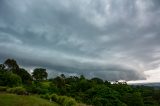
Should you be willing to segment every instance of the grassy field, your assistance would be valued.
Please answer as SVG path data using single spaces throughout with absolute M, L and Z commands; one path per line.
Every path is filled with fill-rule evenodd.
M 35 96 L 22 96 L 11 94 L 0 94 L 0 106 L 59 106 L 59 105 L 55 103 L 51 103 L 48 101 Z

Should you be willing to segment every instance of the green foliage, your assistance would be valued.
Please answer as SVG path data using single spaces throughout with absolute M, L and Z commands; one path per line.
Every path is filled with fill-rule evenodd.
M 59 98 L 57 94 L 51 94 L 50 97 L 51 100 L 54 101 L 58 101 L 58 97 Z
M 21 82 L 24 84 L 31 84 L 32 80 L 32 76 L 24 69 L 23 68 L 19 68 L 18 64 L 17 63 L 14 59 L 8 59 L 3 63 L 5 64 L 0 64 L 0 85 L 1 85 L 5 86 L 6 84 L 6 82 L 9 83 L 11 81 L 7 81 L 7 80 L 11 79 L 8 77 L 12 75 L 9 75 L 9 73 L 12 73 L 17 75 L 19 75 L 17 76 L 21 78 Z M 6 81 L 5 83 L 5 79 Z
M 6 80 L 6 76 L 5 75 L 4 70 L 0 70 L 0 86 L 7 86 L 5 80 Z
M 21 95 L 9 94 L 1 94 L 0 92 L 0 106 L 59 106 L 57 103 L 53 102 L 52 103 L 47 100 L 40 98 L 37 96 L 33 95 L 25 96 Z
M 53 81 L 58 88 L 63 88 L 65 85 L 65 79 L 61 76 L 57 76 L 57 77 L 53 79 Z
M 43 94 L 45 95 L 40 95 L 41 98 L 45 99 L 50 100 L 50 95 L 48 94 Z
M 80 89 L 78 90 L 84 92 L 85 91 L 91 87 L 90 82 L 85 79 L 81 79 L 79 82 L 77 87 Z
M 26 92 L 25 88 L 21 87 L 16 87 L 12 88 L 8 88 L 7 91 L 8 93 L 12 93 L 20 95 L 24 95 Z
M 91 99 L 92 97 L 92 102 L 90 102 L 94 104 L 92 105 L 98 106 L 102 106 L 100 105 L 104 106 L 105 105 L 110 106 L 114 105 L 115 106 L 121 106 L 123 103 L 119 100 L 119 96 L 120 96 L 119 92 L 115 91 L 112 89 L 104 85 L 98 85 L 96 86 L 90 90 L 88 90 L 88 93 L 92 95 L 88 95 L 90 96 Z
M 33 76 L 35 80 L 41 81 L 42 80 L 47 79 L 48 73 L 47 74 L 46 69 L 41 68 L 38 68 L 34 69 L 34 70 L 32 74 L 32 76 Z
M 58 86 L 54 85 L 56 84 L 50 83 L 48 89 L 50 93 L 57 93 L 58 95 L 59 91 L 59 88 L 56 87 Z
M 5 66 L 4 64 L 0 64 L 0 70 L 4 70 Z
M 0 86 L 0 93 L 2 91 L 6 91 L 7 89 L 8 88 L 4 86 Z
M 3 81 L 5 85 L 11 87 L 19 86 L 23 83 L 22 82 L 21 78 L 17 75 L 10 72 L 7 72 L 3 74 L 4 80 Z
M 32 84 L 31 86 L 25 86 L 25 87 L 28 93 L 29 92 L 35 94 L 44 94 L 48 93 L 48 89 L 44 88 L 43 88 L 39 85 Z
M 91 79 L 92 83 L 99 84 L 103 84 L 104 83 L 102 79 L 98 78 L 93 78 Z
M 52 94 L 50 97 L 52 101 L 54 101 L 62 105 L 63 106 L 76 106 L 77 103 L 76 103 L 75 99 L 74 99 L 70 97 L 64 96 L 59 96 L 55 94 Z
M 74 76 L 67 77 L 63 74 L 54 78 L 47 80 L 48 75 L 45 69 L 40 68 L 36 68 L 33 72 L 31 76 L 25 69 L 21 68 L 17 65 L 16 61 L 12 59 L 8 59 L 4 64 L 0 64 L 0 91 L 4 91 L 3 92 L 7 90 L 7 92 L 22 95 L 26 93 L 26 91 L 32 94 L 40 94 L 42 98 L 54 101 L 58 103 L 62 106 L 73 106 L 77 105 L 77 102 L 83 103 L 95 106 L 160 106 L 160 89 L 154 89 L 150 87 L 140 86 L 132 86 L 126 84 L 128 83 L 124 82 L 118 82 L 118 81 L 113 84 L 110 83 L 112 82 L 106 81 L 101 80 L 103 79 L 98 78 L 86 79 L 82 74 L 80 77 Z M 24 87 L 15 87 L 18 86 L 21 85 Z M 35 80 L 32 80 L 32 77 L 33 76 Z M 12 87 L 14 88 L 6 88 L 8 87 Z M 3 87 L 3 86 L 7 86 L 7 87 Z
M 24 69 L 22 68 L 17 69 L 19 70 L 13 70 L 12 72 L 16 74 L 21 77 L 23 85 L 24 84 L 31 84 L 32 80 L 32 76 Z
M 141 93 L 137 92 L 132 93 L 134 94 L 128 93 L 127 92 L 124 96 L 123 94 L 123 101 L 129 106 L 144 106 L 143 99 L 141 95 Z
M 19 69 L 19 67 L 17 63 L 14 59 L 7 59 L 4 63 L 5 68 L 8 70 L 15 70 Z

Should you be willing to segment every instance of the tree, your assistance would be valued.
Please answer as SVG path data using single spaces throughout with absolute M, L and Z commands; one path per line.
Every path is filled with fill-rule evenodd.
M 24 69 L 19 67 L 19 66 L 15 60 L 13 59 L 8 59 L 3 63 L 5 64 L 0 64 L 0 70 L 8 70 L 21 77 L 22 81 L 22 83 L 27 84 L 31 83 L 32 79 L 32 76 Z
M 4 64 L 0 64 L 0 70 L 4 70 L 5 67 Z
M 12 72 L 20 76 L 22 80 L 22 83 L 27 84 L 31 84 L 32 80 L 33 80 L 32 77 L 25 69 L 21 68 L 17 71 L 12 70 L 14 71 Z
M 81 80 L 85 79 L 84 75 L 80 75 L 80 80 Z
M 3 74 L 4 80 L 3 79 L 4 85 L 11 87 L 18 86 L 22 84 L 22 80 L 21 79 L 18 75 L 14 74 L 11 72 L 7 72 Z
M 8 70 L 15 70 L 19 69 L 19 67 L 17 63 L 14 59 L 7 59 L 4 63 L 5 68 Z
M 124 99 L 121 101 L 125 102 L 128 106 L 144 106 L 143 99 L 140 92 L 136 92 L 132 93 L 128 93 L 124 94 L 122 98 Z
M 60 77 L 64 79 L 66 78 L 64 74 L 61 74 Z
M 34 70 L 32 74 L 33 78 L 38 81 L 42 80 L 47 79 L 48 75 L 48 72 L 47 74 L 46 69 L 41 68 L 38 68 L 34 69 Z
M 20 76 L 13 73 L 13 70 L 16 71 L 19 69 L 19 66 L 18 66 L 16 61 L 13 59 L 8 59 L 3 63 L 5 64 L 0 64 L 0 85 L 3 86 L 11 86 L 9 87 L 17 86 L 22 84 L 22 80 Z M 10 71 L 5 71 L 8 70 Z
M 98 78 L 94 77 L 96 78 L 92 78 L 91 81 L 97 84 L 103 84 L 104 83 L 102 79 Z
M 62 78 L 64 77 L 58 76 L 57 77 L 53 79 L 53 81 L 58 88 L 63 88 L 65 85 L 65 79 Z
M 5 86 L 5 78 L 4 71 L 2 70 L 0 70 L 0 86 Z

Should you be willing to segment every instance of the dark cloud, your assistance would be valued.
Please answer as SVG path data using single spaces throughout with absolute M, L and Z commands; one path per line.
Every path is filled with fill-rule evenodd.
M 136 0 L 132 1 L 124 0 L 121 1 L 117 0 L 94 0 L 96 1 L 88 0 L 83 0 L 79 1 L 71 0 L 62 1 L 50 0 L 42 1 L 44 0 L 33 0 L 35 1 L 27 0 L 13 0 L 15 1 L 7 0 L 1 0 L 0 3 L 0 59 L 1 63 L 7 58 L 15 58 L 21 66 L 30 67 L 44 67 L 48 69 L 50 73 L 65 73 L 71 75 L 78 75 L 83 74 L 89 78 L 94 77 L 98 77 L 109 80 L 137 80 L 146 79 L 144 72 L 148 70 L 157 68 L 158 67 L 160 55 L 159 54 L 160 49 L 159 47 L 160 33 L 159 29 L 160 25 L 159 17 L 160 15 L 159 0 Z

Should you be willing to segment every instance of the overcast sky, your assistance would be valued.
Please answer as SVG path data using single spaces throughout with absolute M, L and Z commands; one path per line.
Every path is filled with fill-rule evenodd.
M 97 77 L 110 81 L 119 80 L 133 81 L 134 80 L 141 80 L 149 82 L 156 82 L 160 81 L 160 0 L 0 0 L 0 62 L 3 63 L 8 58 L 15 58 L 19 64 L 29 70 L 38 67 L 46 68 L 50 77 L 63 73 L 69 75 L 80 75 L 82 74 L 88 78 Z

